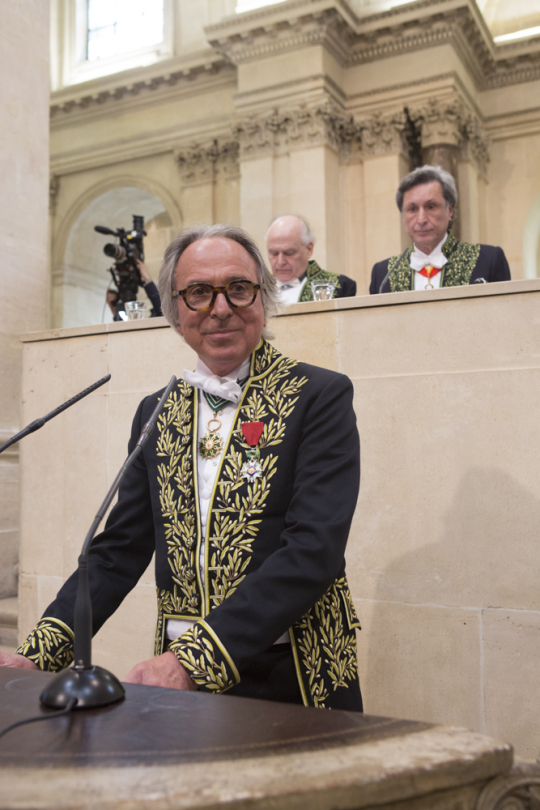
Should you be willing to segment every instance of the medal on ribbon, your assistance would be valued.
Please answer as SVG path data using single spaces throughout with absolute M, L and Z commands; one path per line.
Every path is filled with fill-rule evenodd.
M 249 448 L 246 453 L 248 459 L 243 465 L 241 469 L 241 474 L 248 482 L 252 482 L 262 476 L 262 466 L 260 462 L 260 454 L 257 446 L 264 429 L 264 422 L 242 423 L 241 429 Z
M 221 436 L 218 431 L 221 427 L 221 421 L 217 417 L 217 412 L 214 411 L 213 418 L 209 420 L 206 427 L 208 432 L 203 436 L 199 443 L 199 451 L 203 459 L 212 459 L 219 455 L 223 447 L 223 441 Z M 215 424 L 215 428 L 211 426 Z

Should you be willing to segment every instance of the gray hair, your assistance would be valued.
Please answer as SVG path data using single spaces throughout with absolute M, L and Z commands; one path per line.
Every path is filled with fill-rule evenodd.
M 275 277 L 268 269 L 257 246 L 250 236 L 237 226 L 217 224 L 210 226 L 206 225 L 196 226 L 185 230 L 176 236 L 166 249 L 157 284 L 161 300 L 162 311 L 170 325 L 176 330 L 179 324 L 178 310 L 176 300 L 172 295 L 174 284 L 175 271 L 181 256 L 188 246 L 197 241 L 215 238 L 225 238 L 233 240 L 242 246 L 252 258 L 256 266 L 258 280 L 261 285 L 260 294 L 266 320 L 280 313 L 279 294 Z M 268 339 L 274 337 L 266 327 L 263 331 L 263 338 Z
M 442 193 L 448 208 L 451 204 L 455 209 L 458 197 L 455 180 L 451 174 L 438 166 L 429 165 L 425 165 L 412 171 L 403 178 L 399 185 L 396 195 L 396 203 L 401 213 L 403 210 L 403 204 L 404 194 L 411 189 L 419 185 L 437 181 L 441 184 Z
M 275 222 L 286 216 L 292 216 L 299 220 L 301 227 L 301 240 L 303 245 L 306 246 L 311 243 L 315 246 L 316 239 L 312 232 L 308 221 L 302 216 L 295 214 L 281 214 L 272 220 L 268 228 L 266 235 L 266 240 L 268 237 L 268 233 Z

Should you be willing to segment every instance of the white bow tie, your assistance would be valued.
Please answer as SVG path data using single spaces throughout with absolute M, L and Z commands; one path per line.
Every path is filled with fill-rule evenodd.
M 303 277 L 301 281 L 300 278 L 294 278 L 287 282 L 282 282 L 277 279 L 277 285 L 279 290 L 285 290 L 293 288 L 299 286 L 303 281 Z
M 438 269 L 442 269 L 448 261 L 441 250 L 446 240 L 446 236 L 434 249 L 430 254 L 426 254 L 415 246 L 410 258 L 410 265 L 415 271 L 419 272 L 427 265 L 431 265 Z
M 183 374 L 183 378 L 185 382 L 213 396 L 216 396 L 234 403 L 238 404 L 242 395 L 242 389 L 236 381 L 226 378 L 221 378 L 216 375 L 208 376 L 202 374 L 184 369 Z

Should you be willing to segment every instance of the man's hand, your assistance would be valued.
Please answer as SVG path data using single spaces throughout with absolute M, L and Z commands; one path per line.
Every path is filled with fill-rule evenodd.
M 0 652 L 0 667 L 8 667 L 25 669 L 38 670 L 39 668 L 34 662 L 22 655 L 5 653 Z
M 138 664 L 130 671 L 123 682 L 178 689 L 189 691 L 196 690 L 196 686 L 182 665 L 171 651 L 166 652 L 154 658 Z
M 140 260 L 136 258 L 136 263 L 142 278 L 144 285 L 152 281 L 147 265 Z

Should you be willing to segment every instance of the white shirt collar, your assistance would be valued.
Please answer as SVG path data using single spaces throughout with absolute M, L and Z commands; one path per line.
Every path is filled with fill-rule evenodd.
M 243 363 L 223 377 L 213 374 L 199 357 L 197 363 L 195 372 L 185 369 L 183 372 L 183 378 L 185 382 L 211 395 L 223 398 L 238 405 L 242 395 L 242 389 L 236 379 L 243 379 L 249 375 L 251 357 L 249 356 Z
M 437 268 L 442 269 L 447 262 L 447 259 L 442 252 L 442 247 L 446 241 L 448 236 L 447 232 L 444 237 L 438 245 L 433 250 L 430 254 L 426 254 L 414 245 L 413 244 L 414 249 L 410 258 L 410 266 L 417 272 L 421 271 L 426 265 L 432 265 Z

